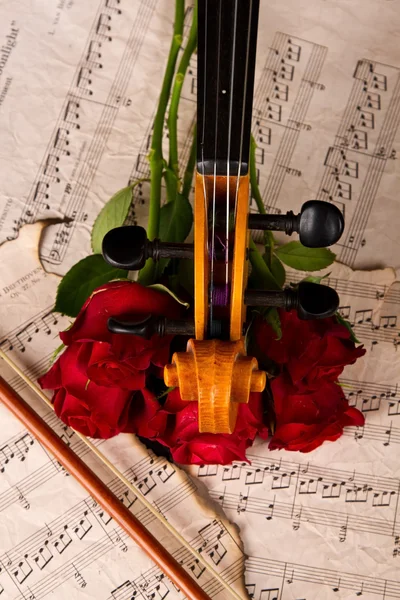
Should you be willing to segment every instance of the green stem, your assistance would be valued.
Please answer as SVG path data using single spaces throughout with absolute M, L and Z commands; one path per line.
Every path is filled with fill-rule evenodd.
M 162 148 L 163 131 L 166 111 L 170 94 L 179 50 L 182 43 L 184 19 L 185 0 L 176 0 L 175 5 L 175 17 L 173 35 L 163 81 L 157 110 L 155 118 L 150 153 L 149 152 L 150 174 L 150 191 L 149 214 L 147 233 L 149 239 L 152 240 L 158 236 L 159 232 L 160 209 L 161 205 L 161 186 L 164 163 Z M 155 270 L 155 265 L 152 259 L 149 259 L 143 269 L 140 271 L 138 280 L 144 285 L 148 285 L 153 282 Z
M 257 147 L 253 134 L 251 137 L 250 156 L 250 180 L 252 195 L 255 201 L 260 214 L 266 214 L 266 212 L 257 180 L 257 173 L 255 159 L 255 154 Z M 264 240 L 266 251 L 266 256 L 268 267 L 271 267 L 275 244 L 273 235 L 271 231 L 264 231 Z
M 281 290 L 280 286 L 277 283 L 271 271 L 258 250 L 254 241 L 250 237 L 250 251 L 249 256 L 252 267 L 251 277 L 256 280 L 258 289 L 271 290 Z
M 196 0 L 194 4 L 192 22 L 186 46 L 183 52 L 174 81 L 171 97 L 168 119 L 167 123 L 169 132 L 169 167 L 176 176 L 177 183 L 179 180 L 178 145 L 178 112 L 184 80 L 192 56 L 196 49 L 197 45 L 198 13 L 198 4 Z
M 197 127 L 195 124 L 193 134 L 193 139 L 190 153 L 183 180 L 182 194 L 185 198 L 189 197 L 192 185 L 194 171 L 196 162 L 197 148 Z

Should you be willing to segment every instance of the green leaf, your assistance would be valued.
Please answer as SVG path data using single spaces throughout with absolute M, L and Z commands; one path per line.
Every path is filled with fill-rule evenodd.
M 132 194 L 134 185 L 122 189 L 112 196 L 112 197 L 105 205 L 100 212 L 95 221 L 92 229 L 91 240 L 92 251 L 96 254 L 102 254 L 102 241 L 107 232 L 116 227 L 119 227 L 123 225 L 128 214 L 132 201 Z
M 57 292 L 56 302 L 54 310 L 71 317 L 76 317 L 84 303 L 96 288 L 114 279 L 126 279 L 126 271 L 114 268 L 107 264 L 101 255 L 97 254 L 87 257 L 75 264 L 62 279 L 58 287 Z
M 335 254 L 328 249 L 324 248 L 307 248 L 297 241 L 293 241 L 277 248 L 275 252 L 279 259 L 285 264 L 295 269 L 307 271 L 316 271 L 325 268 L 334 262 L 335 258 Z
M 153 289 L 154 289 L 161 292 L 166 293 L 173 297 L 175 301 L 182 305 L 186 308 L 190 308 L 190 304 L 180 299 L 178 296 L 165 286 L 161 284 L 154 284 L 146 287 Z
M 159 236 L 162 242 L 176 242 L 174 243 L 184 242 L 191 230 L 193 221 L 193 211 L 188 199 L 181 194 L 177 194 L 176 199 L 163 205 L 160 211 L 160 221 Z
M 308 282 L 312 283 L 321 284 L 321 281 L 331 275 L 331 273 L 328 273 L 322 276 L 315 276 L 311 275 L 307 277 L 302 280 L 304 282 Z
M 343 325 L 350 333 L 350 340 L 357 344 L 361 343 L 357 338 L 352 328 L 350 323 L 346 320 L 337 312 L 335 315 L 337 320 L 339 324 Z
M 277 256 L 273 255 L 271 265 L 271 271 L 276 281 L 281 288 L 283 288 L 286 278 L 286 272 L 284 267 L 282 263 L 278 258 Z
M 282 337 L 282 331 L 280 318 L 277 309 L 273 307 L 267 309 L 264 313 L 263 317 L 266 322 L 271 326 L 273 330 L 277 335 L 277 340 L 280 340 Z
M 158 396 L 156 397 L 157 401 L 161 399 L 166 396 L 176 388 L 172 386 L 173 387 L 168 387 L 165 391 Z
M 185 241 L 191 230 L 193 221 L 193 211 L 188 199 L 181 194 L 177 194 L 176 199 L 163 205 L 160 211 L 160 219 L 159 238 L 164 242 L 180 243 Z M 157 279 L 161 276 L 170 260 L 171 259 L 161 259 L 157 265 Z
M 190 259 L 180 259 L 178 267 L 178 277 L 180 285 L 194 298 L 194 261 Z

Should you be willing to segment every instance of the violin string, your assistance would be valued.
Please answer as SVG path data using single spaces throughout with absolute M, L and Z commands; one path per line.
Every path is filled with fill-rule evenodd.
M 123 474 L 88 438 L 77 431 L 73 430 L 74 432 L 83 442 L 100 460 L 137 498 L 143 505 L 156 519 L 160 521 L 182 546 L 186 548 L 225 589 L 229 591 L 235 600 L 244 600 L 222 577 L 205 559 L 202 554 L 196 551 L 189 543 L 146 498 L 140 488 L 126 478 Z M 44 393 L 12 360 L 4 351 L 0 349 L 0 356 L 6 363 L 45 404 L 54 411 L 54 407 L 50 399 Z
M 247 44 L 246 54 L 245 73 L 244 91 L 243 98 L 244 96 L 242 111 L 242 119 L 241 126 L 239 162 L 236 185 L 235 202 L 235 213 L 236 215 L 238 197 L 239 189 L 239 179 L 241 170 L 243 155 L 243 138 L 244 132 L 245 118 L 247 99 L 247 89 L 248 77 L 249 57 L 250 52 L 251 30 L 251 23 L 253 8 L 253 0 L 250 0 L 249 5 L 249 19 L 248 23 Z
M 210 296 L 211 300 L 210 305 L 210 315 L 211 335 L 213 330 L 213 302 L 212 302 L 214 290 L 214 267 L 215 245 L 215 231 L 216 209 L 216 187 L 217 165 L 217 151 L 218 129 L 219 105 L 220 70 L 221 37 L 222 21 L 222 0 L 219 0 L 218 32 L 217 68 L 216 97 L 216 109 L 215 132 L 214 149 L 213 182 L 212 216 L 211 248 L 210 288 Z
M 204 54 L 203 77 L 203 111 L 202 120 L 201 147 L 202 180 L 203 188 L 203 196 L 205 205 L 204 210 L 205 218 L 208 224 L 208 214 L 209 210 L 208 193 L 206 183 L 204 151 L 206 128 L 206 114 L 207 80 L 205 75 L 206 71 L 207 58 L 208 54 L 207 51 L 208 25 L 208 0 L 205 0 L 204 38 Z M 208 236 L 205 241 L 207 248 L 206 256 L 209 257 Z
M 229 99 L 228 140 L 227 165 L 227 186 L 226 209 L 226 238 L 225 261 L 225 282 L 226 290 L 229 283 L 229 254 L 230 240 L 229 236 L 230 214 L 230 165 L 231 143 L 233 108 L 233 95 L 234 87 L 235 65 L 236 40 L 237 30 L 238 4 L 238 0 L 235 0 L 234 19 L 234 28 L 232 49 L 231 62 L 230 101 Z

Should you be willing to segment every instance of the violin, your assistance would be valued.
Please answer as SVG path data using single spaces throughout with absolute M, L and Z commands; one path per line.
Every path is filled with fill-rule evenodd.
M 235 428 L 240 403 L 247 403 L 251 392 L 262 392 L 266 385 L 266 373 L 259 369 L 257 359 L 246 354 L 244 338 L 248 325 L 246 321 L 249 307 L 278 307 L 288 310 L 296 310 L 300 319 L 324 318 L 333 315 L 340 304 L 335 290 L 326 286 L 305 282 L 282 291 L 248 290 L 247 286 L 250 251 L 250 235 L 253 230 L 282 231 L 289 235 L 297 231 L 304 246 L 323 247 L 337 243 L 344 229 L 343 214 L 332 204 L 316 200 L 306 202 L 297 216 L 291 210 L 286 214 L 249 214 L 250 195 L 249 164 L 259 7 L 259 0 L 199 0 L 197 114 L 197 162 L 195 176 L 194 222 L 194 243 L 169 243 L 148 239 L 144 229 L 137 226 L 124 226 L 108 232 L 103 241 L 103 257 L 114 267 L 130 270 L 141 269 L 148 259 L 185 258 L 194 260 L 194 320 L 174 320 L 150 316 L 138 323 L 109 318 L 108 326 L 111 332 L 145 336 L 173 334 L 190 336 L 186 352 L 176 352 L 164 371 L 164 382 L 169 387 L 179 387 L 183 401 L 198 401 L 199 432 L 232 433 Z

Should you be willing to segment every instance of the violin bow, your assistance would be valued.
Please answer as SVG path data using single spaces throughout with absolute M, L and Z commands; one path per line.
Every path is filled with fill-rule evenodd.
M 90 439 L 76 431 L 73 431 L 83 442 L 122 483 L 136 495 L 138 499 L 166 528 L 182 546 L 186 548 L 225 589 L 229 592 L 230 596 L 236 600 L 244 599 L 236 592 L 206 560 L 201 553 L 197 552 L 190 544 L 147 499 L 140 488 L 124 476 L 115 466 L 93 443 Z M 29 407 L 26 413 L 23 407 L 21 412 L 19 407 L 21 402 L 27 406 L 25 401 L 21 399 L 4 379 L 0 376 L 0 400 L 41 443 L 52 453 L 52 449 L 46 445 L 46 438 L 38 437 L 42 433 L 37 429 L 33 430 L 30 426 L 31 415 L 34 411 Z M 49 408 L 54 411 L 53 405 L 41 389 L 24 373 L 4 351 L 0 349 L 0 357 Z M 159 562 L 153 558 L 157 556 L 158 546 L 151 546 L 143 547 L 140 542 L 142 530 L 147 531 L 132 514 L 137 522 L 133 524 L 137 531 L 137 538 L 131 536 L 138 544 L 173 582 L 180 588 L 178 581 L 171 577 Z M 181 571 L 187 576 L 180 564 L 170 557 L 174 561 L 171 568 L 175 569 L 178 565 L 178 578 L 182 575 Z M 53 454 L 60 464 L 72 475 L 67 465 L 62 462 L 62 458 Z M 72 460 L 77 458 L 74 452 L 64 444 L 64 450 L 70 453 Z M 52 431 L 43 420 L 34 413 L 36 420 L 38 419 L 42 422 L 46 429 Z M 107 506 L 95 498 L 105 511 L 109 511 Z M 94 475 L 98 482 L 102 483 L 101 490 L 105 489 L 111 493 L 105 485 Z M 116 518 L 116 522 L 130 535 L 121 522 Z M 187 598 L 195 598 L 199 596 L 189 596 Z M 81 475 L 85 478 L 85 472 Z M 84 486 L 90 494 L 89 489 Z M 79 458 L 80 463 L 84 464 Z
M 289 287 L 282 291 L 271 291 L 246 289 L 253 243 L 250 236 L 251 230 L 270 230 L 283 231 L 289 235 L 297 231 L 304 246 L 323 247 L 337 242 L 344 229 L 343 215 L 335 205 L 316 200 L 306 202 L 297 216 L 291 210 L 286 214 L 249 214 L 250 187 L 249 180 L 250 145 L 259 6 L 260 0 L 199 0 L 197 114 L 197 163 L 194 210 L 194 244 L 164 242 L 158 239 L 149 240 L 143 227 L 125 226 L 110 230 L 103 239 L 103 256 L 108 263 L 117 268 L 131 270 L 141 269 L 148 259 L 174 258 L 194 260 L 194 318 L 179 321 L 149 316 L 140 322 L 110 318 L 108 324 L 110 332 L 146 336 L 173 334 L 189 336 L 186 352 L 175 353 L 164 371 L 164 382 L 169 387 L 179 387 L 182 400 L 198 402 L 199 431 L 210 433 L 232 433 L 235 428 L 240 404 L 249 402 L 250 392 L 262 392 L 266 385 L 266 374 L 258 368 L 257 359 L 247 355 L 244 341 L 247 328 L 247 307 L 280 307 L 286 310 L 296 310 L 300 319 L 324 318 L 333 315 L 340 304 L 335 289 L 304 281 L 295 289 Z

